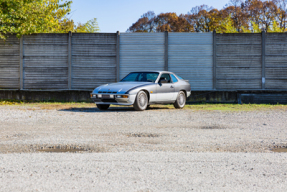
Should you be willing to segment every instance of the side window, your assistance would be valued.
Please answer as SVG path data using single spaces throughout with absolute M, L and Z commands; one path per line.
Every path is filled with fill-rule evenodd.
M 160 78 L 161 79 L 165 78 L 164 79 L 168 82 L 166 83 L 171 83 L 171 79 L 169 74 L 162 74 Z
M 171 73 L 172 82 L 174 83 L 178 82 L 177 78 L 172 74 Z

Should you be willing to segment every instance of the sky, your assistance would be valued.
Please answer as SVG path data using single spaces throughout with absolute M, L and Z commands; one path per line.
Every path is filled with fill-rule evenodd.
M 77 23 L 84 23 L 91 19 L 96 18 L 98 22 L 101 32 L 113 32 L 113 33 L 117 31 L 124 32 L 134 23 L 145 13 L 149 11 L 154 11 L 156 15 L 162 13 L 170 12 L 174 12 L 180 15 L 181 13 L 185 14 L 189 12 L 192 7 L 198 6 L 204 4 L 211 6 L 218 9 L 222 9 L 230 0 L 72 0 L 73 2 L 71 6 L 71 13 L 68 17 L 73 20 Z

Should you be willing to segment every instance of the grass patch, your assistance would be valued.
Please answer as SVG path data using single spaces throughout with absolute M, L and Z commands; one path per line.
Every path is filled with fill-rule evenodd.
M 52 110 L 57 109 L 55 110 L 62 109 L 66 109 L 74 107 L 77 108 L 86 108 L 95 107 L 95 104 L 90 102 L 63 102 L 45 101 L 30 101 L 12 100 L 0 100 L 0 107 L 1 105 L 8 106 L 12 105 L 19 106 L 25 106 L 30 108 L 31 109 L 35 109 Z
M 193 105 L 186 105 L 185 109 L 201 110 L 210 111 L 245 111 L 264 110 L 287 110 L 287 105 L 275 104 L 277 105 L 265 104 L 241 104 L 243 105 L 237 104 L 195 104 Z
M 287 105 L 277 104 L 274 105 L 270 104 L 241 104 L 243 105 L 237 104 L 209 104 L 206 103 L 202 104 L 187 104 L 184 108 L 184 110 L 205 111 L 240 111 L 273 110 L 287 110 Z M 8 106 L 12 105 L 21 106 L 26 106 L 34 110 L 38 109 L 47 110 L 57 110 L 73 108 L 94 108 L 97 106 L 93 103 L 89 102 L 69 102 L 39 101 L 31 101 L 11 100 L 0 100 L 0 106 Z M 149 110 L 155 110 L 174 109 L 174 105 L 151 105 Z M 121 106 L 111 105 L 111 108 L 119 108 L 132 107 L 130 106 Z
M 187 104 L 184 108 L 184 110 L 204 111 L 247 111 L 266 110 L 287 110 L 287 105 L 278 104 L 274 105 L 270 104 L 208 104 L 204 103 L 206 104 Z M 153 105 L 149 108 L 152 109 L 158 109 L 162 108 L 169 109 L 174 109 L 174 106 L 172 105 Z

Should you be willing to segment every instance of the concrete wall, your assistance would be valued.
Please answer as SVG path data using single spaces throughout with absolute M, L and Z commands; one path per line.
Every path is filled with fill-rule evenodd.
M 18 40 L 15 36 L 11 36 L 5 41 L 0 41 L 0 89 L 39 90 L 53 91 L 58 90 L 85 90 L 89 91 L 102 84 L 115 82 L 123 77 L 130 71 L 149 70 L 167 70 L 172 71 L 189 80 L 193 91 L 247 91 L 262 90 L 287 91 L 287 33 L 236 34 L 198 33 L 166 33 L 99 33 L 39 34 L 27 35 Z

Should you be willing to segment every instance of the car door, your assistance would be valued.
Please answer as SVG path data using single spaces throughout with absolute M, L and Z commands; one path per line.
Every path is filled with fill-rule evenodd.
M 157 102 L 159 102 L 172 101 L 175 92 L 175 88 L 172 82 L 170 75 L 167 73 L 163 73 L 160 78 L 165 78 L 167 82 L 165 83 L 157 83 L 157 94 L 156 98 Z

